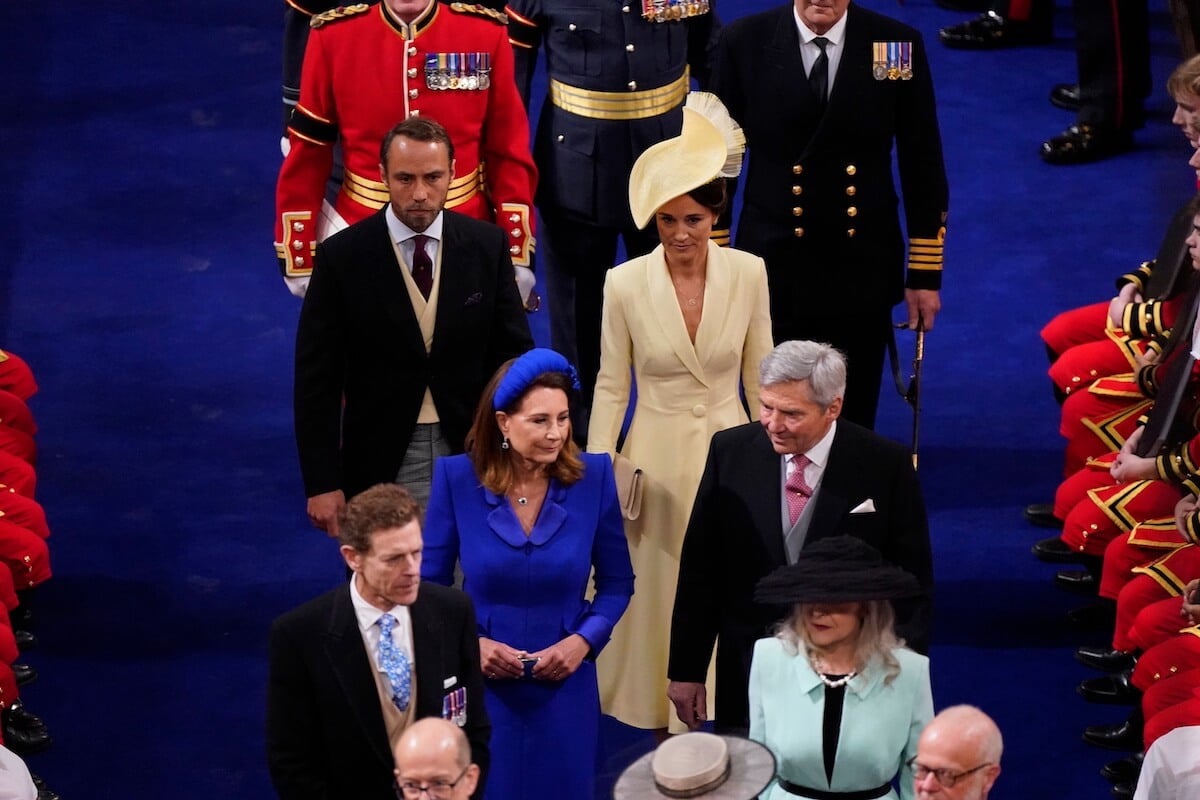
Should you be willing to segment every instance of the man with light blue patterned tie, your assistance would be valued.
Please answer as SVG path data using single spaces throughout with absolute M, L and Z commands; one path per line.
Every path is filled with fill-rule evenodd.
M 394 800 L 392 750 L 406 729 L 418 718 L 440 716 L 461 727 L 471 744 L 471 760 L 486 772 L 491 727 L 484 706 L 476 621 L 469 599 L 457 590 L 420 582 L 421 550 L 420 508 L 404 487 L 382 483 L 354 497 L 343 510 L 339 522 L 340 552 L 353 574 L 348 583 L 280 617 L 271 628 L 267 726 L 268 761 L 276 791 L 282 800 L 353 798 L 360 800 Z M 482 776 L 473 796 L 482 796 L 484 781 Z

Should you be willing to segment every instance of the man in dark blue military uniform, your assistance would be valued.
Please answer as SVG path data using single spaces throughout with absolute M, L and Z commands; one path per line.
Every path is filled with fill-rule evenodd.
M 842 417 L 873 428 L 893 305 L 905 302 L 908 325 L 931 328 L 939 308 L 948 189 L 930 72 L 921 36 L 915 29 L 845 0 L 796 0 L 778 8 L 736 20 L 723 30 L 714 60 L 713 89 L 745 131 L 749 154 L 737 246 L 766 259 L 774 341 L 809 340 L 829 343 L 846 353 L 849 369 Z M 907 225 L 901 225 L 893 173 L 893 149 Z
M 706 87 L 709 55 L 718 27 L 712 0 L 590 0 L 510 0 L 506 12 L 516 55 L 516 81 L 528 108 L 531 83 L 539 50 L 545 49 L 550 88 L 535 135 L 534 158 L 540 173 L 537 200 L 542 220 L 539 243 L 551 313 L 551 345 L 579 365 L 584 407 L 589 407 L 599 366 L 600 319 L 605 271 L 615 264 L 618 237 L 622 239 L 629 258 L 650 251 L 658 242 L 655 231 L 638 231 L 628 208 L 628 181 L 633 162 L 648 146 L 681 133 L 683 105 L 691 77 Z M 586 421 L 578 420 L 576 435 L 586 438 Z M 728 244 L 727 226 L 722 235 L 714 230 L 714 240 Z

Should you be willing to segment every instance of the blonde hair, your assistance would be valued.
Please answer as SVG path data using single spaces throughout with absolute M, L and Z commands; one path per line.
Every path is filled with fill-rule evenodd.
M 883 665 L 885 684 L 889 684 L 900 673 L 900 665 L 893 651 L 904 646 L 904 641 L 896 636 L 894 629 L 895 615 L 890 602 L 886 600 L 871 600 L 859 602 L 861 623 L 857 638 L 854 658 L 857 670 L 861 672 L 870 664 L 877 662 Z M 808 657 L 821 652 L 809 639 L 803 620 L 813 606 L 829 604 L 817 603 L 797 603 L 788 617 L 777 626 L 775 634 L 792 651 L 798 654 L 802 651 Z

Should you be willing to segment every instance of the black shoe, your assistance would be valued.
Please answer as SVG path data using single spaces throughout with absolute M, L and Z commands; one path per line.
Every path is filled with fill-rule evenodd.
M 1050 92 L 1049 97 L 1051 104 L 1064 110 L 1077 111 L 1081 105 L 1079 84 L 1073 84 L 1061 83 L 1055 85 Z
M 19 701 L 15 701 L 0 713 L 0 719 L 2 723 L 5 746 L 22 756 L 43 751 L 50 747 L 52 741 L 45 725 L 40 718 L 24 709 Z
M 1112 796 L 1118 800 L 1132 800 L 1135 790 L 1135 784 L 1131 782 L 1123 782 L 1114 784 L 1110 791 Z
M 1059 165 L 1071 165 L 1089 163 L 1108 158 L 1125 152 L 1133 148 L 1132 135 L 1127 131 L 1086 124 L 1075 124 L 1061 134 L 1043 143 L 1040 150 L 1043 160 L 1050 164 Z
M 1077 649 L 1075 657 L 1078 662 L 1090 668 L 1109 673 L 1122 673 L 1133 668 L 1136 662 L 1136 656 L 1128 652 L 1101 647 L 1091 647 L 1085 646 Z
M 994 11 L 988 10 L 977 18 L 940 29 L 939 38 L 946 45 L 953 48 L 978 50 L 1047 43 L 1052 39 L 1052 31 L 1039 27 L 1035 27 L 1029 23 L 1010 20 L 998 14 Z
M 37 671 L 30 665 L 18 663 L 13 663 L 11 667 L 18 686 L 24 686 L 33 682 L 37 679 L 38 675 Z
M 1136 705 L 1141 697 L 1141 693 L 1129 681 L 1129 672 L 1123 672 L 1118 674 L 1087 679 L 1078 684 L 1077 691 L 1086 701 L 1098 703 L 1122 705 Z
M 1100 771 L 1101 776 L 1113 783 L 1135 784 L 1141 770 L 1144 754 L 1139 752 L 1124 758 L 1107 763 Z
M 1115 725 L 1088 726 L 1082 735 L 1083 741 L 1094 746 L 1111 750 L 1133 752 L 1140 751 L 1143 745 L 1142 726 L 1131 719 Z
M 14 632 L 14 638 L 20 652 L 25 652 L 35 648 L 37 644 L 37 639 L 33 634 L 25 630 L 16 629 Z
M 1074 550 L 1059 537 L 1055 536 L 1038 541 L 1031 549 L 1032 553 L 1042 561 L 1050 563 L 1079 563 L 1083 558 L 1082 554 Z
M 1062 529 L 1064 523 L 1054 515 L 1054 505 L 1050 503 L 1034 503 L 1027 506 L 1023 511 L 1025 519 L 1036 526 L 1054 529 Z
M 1099 603 L 1082 607 L 1067 612 L 1068 623 L 1077 630 L 1086 631 L 1104 630 L 1111 633 L 1116 619 L 1115 605 L 1111 603 Z
M 1054 580 L 1057 587 L 1073 592 L 1092 595 L 1096 594 L 1098 583 L 1097 577 L 1088 570 L 1061 570 L 1056 573 Z

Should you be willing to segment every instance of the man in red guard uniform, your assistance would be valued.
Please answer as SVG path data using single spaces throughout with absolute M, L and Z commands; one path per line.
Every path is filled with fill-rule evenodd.
M 290 145 L 277 184 L 275 245 L 284 279 L 298 297 L 306 291 L 317 241 L 382 209 L 389 197 L 379 174 L 379 141 L 399 121 L 412 116 L 431 116 L 448 129 L 456 151 L 456 176 L 450 187 L 445 207 L 475 218 L 498 222 L 506 234 L 523 299 L 529 307 L 534 281 L 531 267 L 535 225 L 530 211 L 537 175 L 530 153 L 528 121 L 513 79 L 513 58 L 504 15 L 479 4 L 444 4 L 431 0 L 384 0 L 376 5 L 354 4 L 313 16 L 304 58 L 299 99 L 288 128 Z M 323 200 L 333 161 L 333 143 L 341 141 L 345 168 L 342 188 L 332 205 Z

